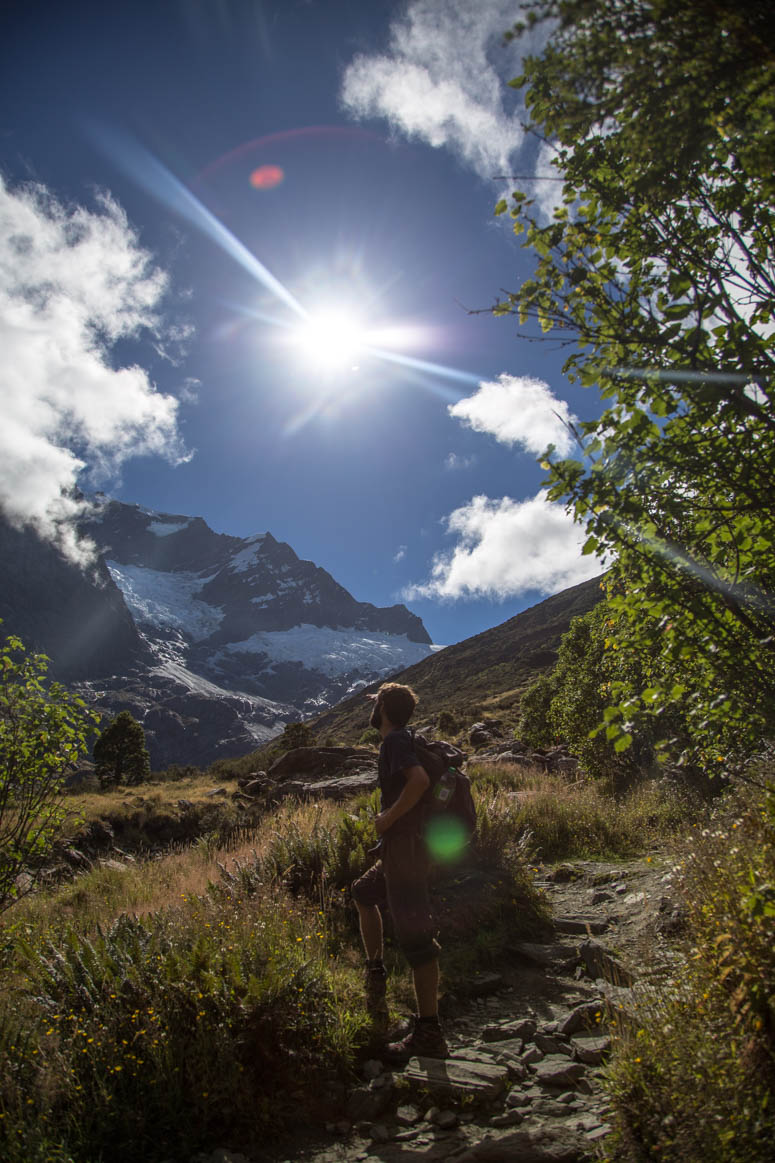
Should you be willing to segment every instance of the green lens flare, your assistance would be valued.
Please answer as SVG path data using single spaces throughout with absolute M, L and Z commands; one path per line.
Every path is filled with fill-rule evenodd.
M 467 841 L 466 830 L 461 821 L 454 817 L 445 815 L 435 817 L 429 821 L 426 831 L 426 842 L 430 853 L 433 858 L 441 862 L 452 862 L 461 855 L 466 846 Z

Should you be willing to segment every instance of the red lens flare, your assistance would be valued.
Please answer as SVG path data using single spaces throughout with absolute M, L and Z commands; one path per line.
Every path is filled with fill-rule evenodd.
M 266 164 L 254 169 L 250 175 L 250 183 L 253 188 L 258 189 L 271 189 L 279 185 L 284 180 L 284 171 L 280 166 L 271 164 Z

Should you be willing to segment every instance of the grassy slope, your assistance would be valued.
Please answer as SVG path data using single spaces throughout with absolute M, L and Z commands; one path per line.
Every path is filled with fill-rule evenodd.
M 518 707 L 520 693 L 538 675 L 551 667 L 556 659 L 557 647 L 572 618 L 590 610 L 601 599 L 600 579 L 596 578 L 568 589 L 543 601 L 502 624 L 447 648 L 395 675 L 394 680 L 410 684 L 420 698 L 419 720 L 429 718 L 446 709 L 469 721 L 482 714 L 503 714 L 513 721 Z M 344 742 L 356 741 L 367 725 L 362 691 L 308 722 L 318 740 L 331 735 Z M 376 690 L 380 683 L 364 689 Z

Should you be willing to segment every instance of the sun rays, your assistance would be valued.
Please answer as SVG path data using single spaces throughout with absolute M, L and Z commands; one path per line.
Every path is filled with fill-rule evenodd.
M 312 373 L 309 377 L 311 398 L 284 426 L 285 436 L 299 431 L 316 416 L 328 410 L 334 399 L 353 393 L 353 373 L 362 373 L 364 363 L 375 360 L 404 370 L 407 380 L 448 401 L 457 401 L 460 393 L 444 386 L 440 381 L 449 380 L 468 385 L 476 384 L 481 377 L 466 371 L 407 355 L 400 347 L 417 344 L 423 331 L 384 324 L 375 326 L 363 319 L 360 313 L 332 292 L 330 301 L 312 309 L 307 307 L 155 156 L 127 135 L 91 123 L 90 134 L 96 145 L 144 190 L 188 222 L 240 265 L 255 282 L 291 313 L 289 318 L 274 317 L 254 307 L 239 308 L 241 314 L 283 332 L 283 343 Z

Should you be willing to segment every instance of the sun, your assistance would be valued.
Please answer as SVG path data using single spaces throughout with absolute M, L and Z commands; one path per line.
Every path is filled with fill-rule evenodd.
M 368 332 L 355 313 L 345 308 L 323 310 L 314 314 L 294 330 L 296 343 L 301 353 L 310 364 L 330 370 L 340 370 L 356 365 L 368 342 Z

